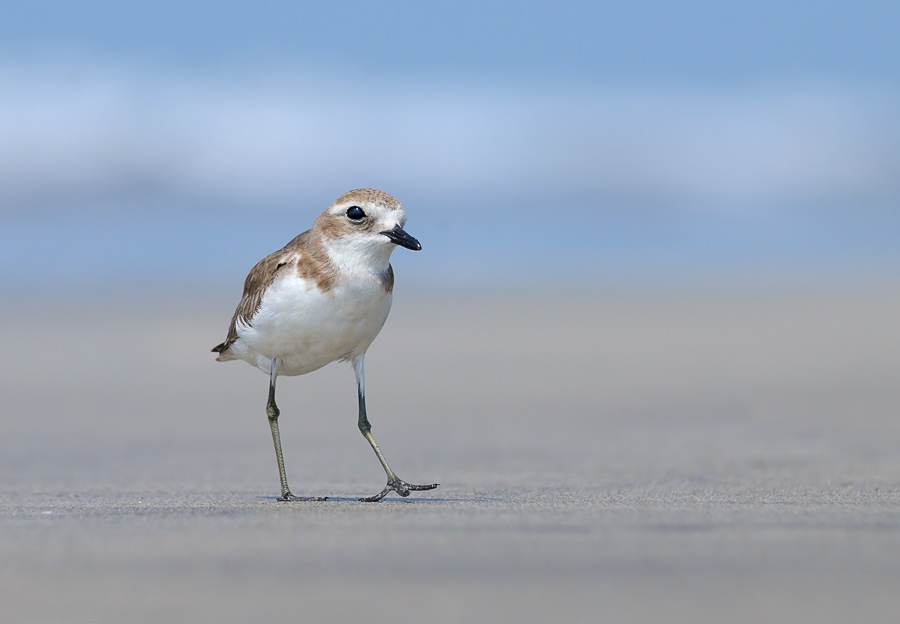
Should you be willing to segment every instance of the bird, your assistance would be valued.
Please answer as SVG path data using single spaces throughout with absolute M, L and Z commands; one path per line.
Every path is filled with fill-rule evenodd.
M 364 360 L 367 350 L 385 323 L 391 307 L 395 275 L 389 259 L 397 245 L 416 252 L 422 249 L 420 242 L 404 230 L 406 215 L 400 202 L 388 193 L 370 187 L 347 191 L 315 219 L 312 227 L 258 262 L 245 278 L 242 297 L 233 315 L 225 341 L 212 348 L 217 361 L 243 360 L 270 376 L 266 412 L 275 449 L 281 487 L 280 501 L 323 501 L 328 497 L 302 497 L 292 494 L 287 480 L 278 423 L 280 412 L 275 399 L 276 381 L 279 376 L 297 376 L 313 372 L 334 361 L 350 362 L 356 378 L 358 403 L 358 428 L 371 447 L 387 475 L 387 484 L 381 492 L 358 500 L 377 503 L 392 491 L 405 498 L 413 491 L 434 490 L 439 484 L 415 485 L 400 479 L 389 465 L 372 434 L 366 408 Z

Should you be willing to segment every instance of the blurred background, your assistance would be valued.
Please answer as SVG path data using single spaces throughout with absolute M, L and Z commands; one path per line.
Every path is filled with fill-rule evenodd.
M 133 3 L 54 1 L 9 4 L 0 23 L 0 281 L 5 297 L 36 294 L 168 290 L 235 292 L 252 263 L 308 227 L 314 217 L 349 187 L 375 186 L 397 196 L 407 208 L 410 231 L 424 243 L 425 253 L 394 260 L 403 287 L 504 286 L 526 289 L 550 282 L 576 287 L 627 284 L 834 284 L 893 280 L 900 265 L 900 37 L 900 5 L 888 2 L 598 2 L 312 3 L 216 1 Z

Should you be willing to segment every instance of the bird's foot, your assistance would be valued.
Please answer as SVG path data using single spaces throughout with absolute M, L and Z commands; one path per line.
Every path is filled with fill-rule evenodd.
M 283 502 L 306 501 L 319 502 L 328 500 L 328 497 L 304 497 L 296 496 L 288 491 L 283 493 L 281 497 L 276 500 Z
M 431 490 L 437 488 L 439 484 L 417 485 L 408 483 L 396 477 L 388 479 L 387 484 L 381 492 L 373 496 L 360 498 L 360 502 L 378 502 L 386 496 L 389 492 L 393 491 L 402 497 L 408 497 L 411 491 L 420 491 Z

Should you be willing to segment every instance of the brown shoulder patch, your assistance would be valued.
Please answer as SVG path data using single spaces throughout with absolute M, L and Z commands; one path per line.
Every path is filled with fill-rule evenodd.
M 327 292 L 333 288 L 337 275 L 337 271 L 327 254 L 320 241 L 308 235 L 302 252 L 297 256 L 296 269 L 298 276 L 315 282 L 318 289 L 323 292 Z
M 394 273 L 392 267 L 389 263 L 387 270 L 379 276 L 386 293 L 391 293 L 394 285 Z

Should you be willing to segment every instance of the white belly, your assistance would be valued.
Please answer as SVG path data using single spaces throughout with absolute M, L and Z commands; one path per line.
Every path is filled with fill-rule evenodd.
M 248 326 L 239 324 L 237 331 L 239 338 L 230 349 L 237 357 L 256 366 L 266 373 L 270 373 L 272 357 L 278 360 L 277 375 L 293 376 L 309 373 L 337 360 L 350 360 L 363 355 L 382 327 L 390 310 L 392 298 L 377 279 L 343 280 L 331 290 L 323 293 L 311 282 L 292 274 L 277 280 L 266 290 L 259 309 Z

